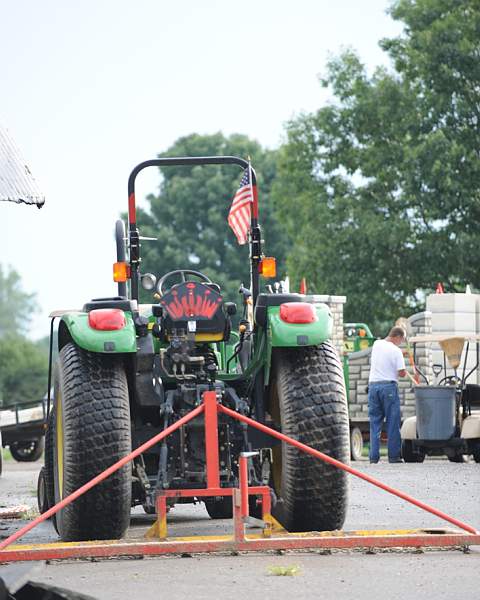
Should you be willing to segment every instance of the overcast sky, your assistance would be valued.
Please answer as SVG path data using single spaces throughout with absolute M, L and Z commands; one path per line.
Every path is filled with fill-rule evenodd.
M 47 314 L 53 309 L 81 307 L 88 299 L 117 292 L 110 276 L 114 253 L 113 228 L 116 218 L 127 206 L 126 183 L 131 168 L 167 149 L 178 137 L 192 133 L 245 133 L 271 149 L 281 144 L 285 122 L 299 112 L 316 110 L 328 100 L 317 80 L 329 56 L 348 46 L 355 48 L 370 69 L 389 62 L 378 46 L 379 38 L 398 35 L 402 28 L 386 14 L 389 0 L 246 0 L 237 3 L 230 0 L 173 1 L 157 0 L 0 0 L 0 44 L 1 68 L 0 122 L 9 129 L 46 197 L 44 209 L 0 202 L 0 264 L 13 266 L 21 275 L 25 291 L 36 291 L 40 310 L 31 327 L 34 339 L 48 332 Z M 159 182 L 156 172 L 138 177 L 138 199 L 155 190 Z

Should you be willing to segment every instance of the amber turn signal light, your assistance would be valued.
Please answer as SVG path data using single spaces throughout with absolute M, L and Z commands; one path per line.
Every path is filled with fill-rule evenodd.
M 263 277 L 268 278 L 272 278 L 276 277 L 276 259 L 273 257 L 264 257 L 260 263 L 260 273 Z
M 122 282 L 126 282 L 128 278 L 128 266 L 126 262 L 117 262 L 113 264 L 113 278 L 116 283 Z

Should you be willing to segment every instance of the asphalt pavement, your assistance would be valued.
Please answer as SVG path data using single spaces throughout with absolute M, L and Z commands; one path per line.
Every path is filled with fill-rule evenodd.
M 200 555 L 184 558 L 175 556 L 122 560 L 52 562 L 45 567 L 35 580 L 76 590 L 100 599 L 118 600 L 128 598 L 156 599 L 163 597 L 210 599 L 214 596 L 233 597 L 248 595 L 249 600 L 274 597 L 278 600 L 312 598 L 353 598 L 360 600 L 388 596 L 389 600 L 397 598 L 438 599 L 480 598 L 480 547 L 471 547 L 468 553 L 458 550 L 438 550 L 421 552 L 409 550 L 378 551 L 373 554 L 364 551 L 300 552 L 229 555 Z M 366 460 L 351 464 L 362 471 L 480 529 L 480 465 L 474 463 L 458 464 L 436 459 L 428 459 L 422 464 L 390 464 L 383 462 L 371 466 Z M 349 510 L 344 530 L 365 529 L 429 528 L 450 526 L 435 517 L 351 475 Z M 28 504 L 35 508 L 36 479 L 41 463 L 18 463 L 6 461 L 0 483 L 0 505 Z M 169 514 L 169 532 L 171 536 L 202 535 L 230 532 L 230 521 L 211 521 L 202 504 L 177 506 Z M 128 537 L 142 536 L 154 518 L 144 514 L 140 507 L 133 512 Z M 24 541 L 44 542 L 57 540 L 50 522 L 27 534 Z M 0 536 L 4 538 L 23 524 L 21 520 L 7 521 L 0 521 Z M 276 567 L 282 567 L 290 575 L 278 576 Z

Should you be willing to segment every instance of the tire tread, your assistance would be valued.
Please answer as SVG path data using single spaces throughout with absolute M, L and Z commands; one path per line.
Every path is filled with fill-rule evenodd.
M 113 464 L 131 451 L 131 433 L 128 389 L 125 371 L 118 357 L 98 354 L 85 351 L 72 344 L 68 344 L 61 350 L 59 375 L 63 391 L 64 463 L 64 497 L 71 493 Z M 57 523 L 63 540 L 114 539 L 122 537 L 128 527 L 131 507 L 131 465 L 130 462 L 63 509 Z
M 290 349 L 280 349 L 274 355 L 277 371 L 277 386 L 282 415 L 282 432 L 346 464 L 350 461 L 349 423 L 343 371 L 337 352 L 329 341 L 318 346 Z M 333 530 L 341 528 L 345 520 L 348 501 L 348 486 L 347 473 L 288 445 L 285 449 L 282 479 L 284 523 L 287 529 L 297 531 L 320 530 Z

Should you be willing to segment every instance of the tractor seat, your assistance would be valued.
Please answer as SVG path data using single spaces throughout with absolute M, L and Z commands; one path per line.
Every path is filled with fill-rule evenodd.
M 176 285 L 171 288 L 161 297 L 160 304 L 163 309 L 163 328 L 167 336 L 171 336 L 174 330 L 182 330 L 187 333 L 190 327 L 195 327 L 195 342 L 216 342 L 228 340 L 231 329 L 231 323 L 223 302 L 223 298 L 213 285 L 199 282 L 188 281 Z
M 480 409 L 480 385 L 474 384 L 467 384 L 466 387 L 467 402 L 468 402 L 471 408 Z

